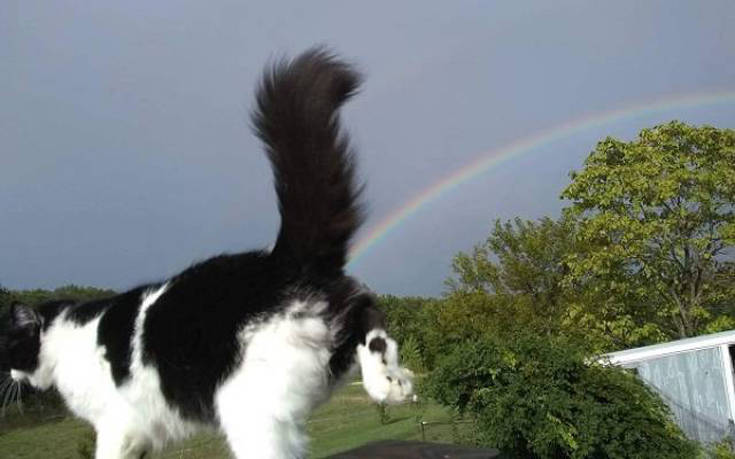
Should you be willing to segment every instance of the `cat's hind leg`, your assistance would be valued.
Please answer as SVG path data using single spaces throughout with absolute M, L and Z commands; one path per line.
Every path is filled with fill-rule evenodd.
M 322 319 L 309 315 L 307 306 L 300 307 L 297 302 L 293 313 L 275 317 L 270 321 L 245 329 L 241 336 L 243 344 L 243 360 L 217 391 L 215 400 L 220 426 L 236 458 L 293 459 L 307 457 L 307 437 L 305 433 L 305 422 L 313 407 L 325 399 L 328 394 L 328 369 L 330 332 Z
M 152 449 L 152 445 L 145 436 L 131 431 L 127 431 L 123 426 L 110 423 L 97 428 L 95 459 L 141 459 L 149 456 Z

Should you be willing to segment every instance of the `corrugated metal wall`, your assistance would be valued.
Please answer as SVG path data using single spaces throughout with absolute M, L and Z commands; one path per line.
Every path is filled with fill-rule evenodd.
M 689 437 L 700 442 L 708 443 L 718 441 L 730 433 L 729 410 L 721 352 L 719 347 L 687 352 L 636 363 L 624 366 L 637 369 L 640 378 L 657 391 L 673 412 L 678 423 Z

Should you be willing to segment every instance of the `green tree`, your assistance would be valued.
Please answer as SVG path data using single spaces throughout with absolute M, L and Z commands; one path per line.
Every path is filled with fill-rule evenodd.
M 491 327 L 501 334 L 519 327 L 550 335 L 562 334 L 584 344 L 591 351 L 602 352 L 661 341 L 666 336 L 655 322 L 654 308 L 650 307 L 644 291 L 628 288 L 620 268 L 612 269 L 604 283 L 597 275 L 571 276 L 572 271 L 568 263 L 587 250 L 586 242 L 579 236 L 579 226 L 573 215 L 565 214 L 558 221 L 545 217 L 534 222 L 517 219 L 503 223 L 496 221 L 492 232 L 485 243 L 476 246 L 471 254 L 460 253 L 452 260 L 455 276 L 447 281 L 450 291 L 438 322 L 447 336 L 462 334 L 461 338 L 468 338 Z M 613 274 L 617 275 L 618 282 L 612 295 L 609 279 Z
M 565 213 L 580 222 L 579 236 L 585 243 L 585 250 L 568 258 L 572 281 L 599 280 L 609 298 L 636 297 L 655 309 L 658 326 L 669 336 L 687 337 L 697 334 L 726 309 L 732 312 L 732 270 L 726 259 L 735 245 L 735 131 L 707 126 L 695 127 L 676 121 L 641 131 L 637 139 L 627 143 L 610 137 L 600 142 L 586 160 L 583 170 L 571 174 L 572 182 L 561 195 L 572 203 Z
M 470 313 L 469 322 L 464 328 L 487 328 L 487 321 L 501 329 L 521 324 L 540 333 L 556 334 L 569 323 L 571 306 L 577 299 L 579 290 L 564 284 L 564 280 L 569 270 L 566 261 L 569 254 L 577 252 L 576 223 L 570 218 L 564 217 L 558 220 L 545 217 L 534 222 L 518 218 L 506 222 L 496 221 L 491 233 L 485 242 L 476 246 L 470 254 L 460 253 L 454 257 L 453 266 L 455 277 L 448 280 L 449 294 L 447 300 L 458 308 L 464 308 L 465 312 L 455 311 L 461 315 Z
M 12 293 L 1 285 L 0 286 L 0 313 L 10 306 L 13 301 L 13 297 Z

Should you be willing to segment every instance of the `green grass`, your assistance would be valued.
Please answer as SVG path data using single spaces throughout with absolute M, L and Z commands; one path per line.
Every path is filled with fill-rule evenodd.
M 0 435 L 0 457 L 5 458 L 23 459 L 38 458 L 79 458 L 78 447 L 79 442 L 91 431 L 87 425 L 79 421 L 69 418 L 45 423 L 32 427 L 15 429 Z
M 388 407 L 388 420 L 382 424 L 376 405 L 369 400 L 359 384 L 347 386 L 335 394 L 330 401 L 315 412 L 308 422 L 307 428 L 311 438 L 310 457 L 320 458 L 370 442 L 384 439 L 421 440 L 419 420 L 449 422 L 451 415 L 438 405 L 431 403 L 410 404 Z M 82 422 L 71 418 L 53 419 L 30 426 L 23 426 L 23 422 L 16 424 L 22 427 L 0 429 L 0 458 L 79 458 L 84 456 L 79 450 L 89 449 L 93 441 L 92 429 Z M 179 459 L 230 458 L 229 453 L 223 439 L 213 434 L 202 434 L 175 445 L 155 456 L 156 459 Z M 451 426 L 444 424 L 426 426 L 426 441 L 443 442 L 453 442 L 454 436 Z

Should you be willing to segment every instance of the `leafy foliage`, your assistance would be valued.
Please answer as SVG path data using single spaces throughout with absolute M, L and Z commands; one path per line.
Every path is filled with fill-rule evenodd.
M 489 307 L 488 313 L 494 315 L 493 320 L 502 324 L 507 321 L 516 324 L 522 322 L 544 334 L 558 331 L 567 313 L 566 306 L 571 300 L 570 295 L 575 293 L 570 289 L 565 289 L 562 282 L 568 270 L 564 258 L 570 253 L 574 253 L 576 244 L 574 222 L 568 218 L 556 221 L 546 217 L 535 222 L 518 219 L 502 223 L 497 220 L 491 233 L 485 243 L 476 246 L 471 254 L 460 253 L 453 259 L 453 268 L 457 277 L 447 281 L 452 301 L 465 303 L 471 298 L 473 303 L 485 297 L 485 302 L 494 302 L 496 307 Z M 497 307 L 506 308 L 511 317 L 499 317 L 503 314 Z M 495 300 L 488 299 L 491 294 Z
M 12 295 L 9 291 L 0 285 L 0 313 L 12 304 L 13 300 Z
M 570 277 L 569 259 L 586 250 L 586 242 L 579 237 L 578 224 L 569 215 L 557 220 L 543 218 L 535 222 L 517 219 L 503 223 L 497 220 L 486 242 L 475 247 L 472 254 L 459 253 L 454 259 L 453 265 L 456 277 L 447 281 L 450 291 L 443 309 L 443 317 L 454 315 L 453 321 L 440 320 L 440 323 L 455 322 L 448 328 L 461 329 L 463 334 L 473 330 L 481 332 L 489 330 L 502 333 L 509 329 L 523 328 L 547 335 L 563 335 L 585 343 L 591 351 L 600 352 L 659 341 L 664 337 L 657 326 L 651 326 L 651 311 L 640 307 L 641 297 L 636 295 L 612 295 L 596 277 Z
M 579 237 L 587 242 L 587 251 L 567 257 L 574 277 L 580 279 L 596 278 L 605 282 L 606 288 L 613 296 L 640 296 L 656 309 L 657 323 L 667 334 L 683 337 L 696 335 L 712 317 L 713 310 L 721 309 L 729 299 L 731 307 L 734 287 L 717 282 L 719 274 L 732 271 L 727 262 L 728 252 L 735 244 L 735 131 L 704 126 L 693 127 L 676 121 L 641 131 L 636 140 L 629 142 L 608 138 L 600 142 L 587 159 L 583 171 L 571 173 L 572 182 L 561 194 L 573 203 L 567 210 L 568 216 L 580 219 Z
M 670 420 L 670 413 L 662 401 L 636 378 L 624 370 L 594 364 L 588 365 L 578 349 L 562 340 L 524 333 L 516 333 L 514 339 L 484 337 L 456 345 L 448 355 L 442 359 L 426 384 L 428 392 L 442 403 L 475 417 L 479 426 L 477 442 L 496 447 L 520 457 L 563 458 L 589 457 L 690 458 L 695 456 L 697 449 Z
M 708 448 L 709 457 L 713 459 L 735 459 L 735 449 L 732 437 L 727 437 L 716 443 Z

